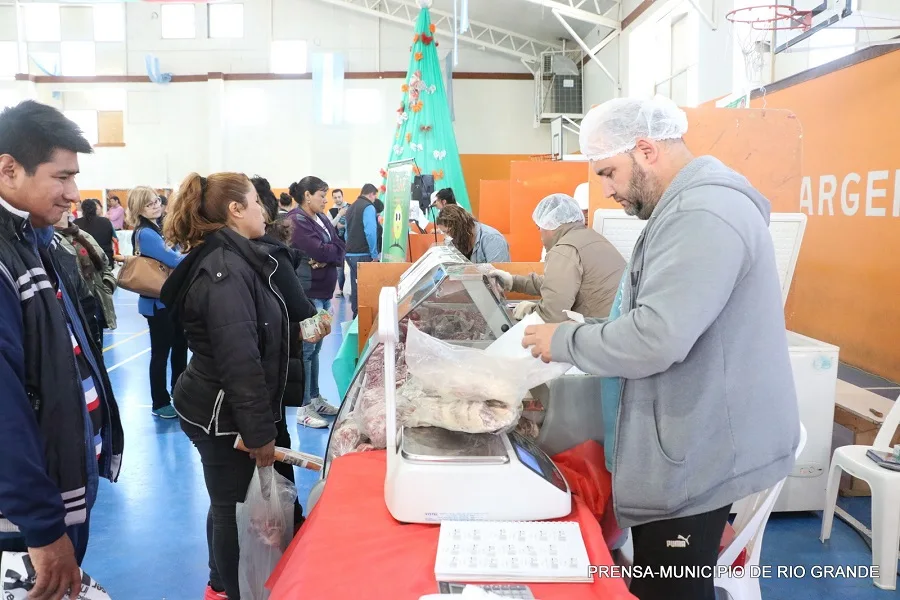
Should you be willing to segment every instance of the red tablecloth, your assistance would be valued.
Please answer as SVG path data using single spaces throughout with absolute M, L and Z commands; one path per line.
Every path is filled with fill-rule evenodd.
M 417 600 L 421 595 L 437 593 L 434 569 L 440 526 L 400 524 L 392 518 L 384 503 L 385 451 L 348 454 L 333 461 L 322 496 L 270 579 L 271 600 Z M 590 584 L 529 584 L 536 598 L 543 600 L 634 600 L 621 579 L 596 579 Z M 612 565 L 612 560 L 596 519 L 578 498 L 573 498 L 573 512 L 565 520 L 579 521 L 591 563 L 595 565 Z

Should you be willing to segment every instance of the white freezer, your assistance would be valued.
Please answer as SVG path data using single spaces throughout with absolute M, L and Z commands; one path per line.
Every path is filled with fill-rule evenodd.
M 788 332 L 788 342 L 801 420 L 807 431 L 807 443 L 791 474 L 785 483 L 774 509 L 775 512 L 824 510 L 826 493 L 827 475 L 831 457 L 835 395 L 839 357 L 838 347 L 792 332 Z

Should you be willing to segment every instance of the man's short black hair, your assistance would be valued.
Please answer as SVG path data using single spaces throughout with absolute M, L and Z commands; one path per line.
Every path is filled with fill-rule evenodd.
M 362 187 L 361 192 L 361 196 L 366 196 L 370 194 L 378 192 L 378 188 L 374 185 L 369 182 Z
M 163 206 L 167 206 L 167 201 L 168 203 L 167 197 L 163 195 L 159 195 L 159 200 L 161 205 Z
M 39 166 L 50 161 L 54 151 L 58 149 L 87 154 L 92 153 L 92 146 L 85 138 L 80 128 L 55 108 L 27 99 L 15 106 L 7 108 L 0 113 L 0 155 L 9 154 L 23 167 L 28 175 L 33 175 Z
M 343 196 L 344 194 L 342 189 L 338 188 L 332 190 L 332 196 L 333 196 L 338 193 L 340 193 L 343 198 Z

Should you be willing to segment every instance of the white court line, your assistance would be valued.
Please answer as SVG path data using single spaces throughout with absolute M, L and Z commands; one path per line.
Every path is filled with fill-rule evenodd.
M 149 328 L 144 330 L 133 334 L 129 337 L 118 341 L 102 349 L 104 353 L 118 346 L 130 341 L 143 335 L 149 331 Z
M 131 356 L 128 358 L 112 366 L 107 369 L 107 373 L 109 373 L 139 357 L 140 356 L 150 352 L 151 348 L 148 347 L 144 350 Z

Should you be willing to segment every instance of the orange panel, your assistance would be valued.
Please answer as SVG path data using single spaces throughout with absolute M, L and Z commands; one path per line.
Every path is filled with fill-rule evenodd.
M 532 219 L 533 210 L 543 198 L 554 193 L 564 193 L 572 195 L 578 185 L 587 181 L 586 164 L 582 162 L 553 161 L 512 162 L 510 184 L 510 238 L 514 240 L 517 254 L 515 260 L 539 260 L 542 248 L 538 230 Z
M 473 215 L 479 214 L 480 206 L 480 180 L 508 180 L 510 176 L 510 163 L 514 161 L 528 161 L 531 156 L 522 154 L 461 154 L 460 158 L 465 182 L 472 206 Z
M 482 200 L 477 213 L 477 220 L 495 228 L 503 234 L 508 234 L 510 230 L 510 180 L 481 180 L 480 185 L 480 196 Z
M 791 109 L 803 125 L 803 179 L 794 183 L 788 195 L 774 200 L 777 210 L 806 212 L 809 220 L 792 287 L 787 316 L 792 329 L 839 346 L 844 361 L 895 381 L 900 381 L 900 303 L 900 277 L 900 148 L 895 141 L 900 137 L 900 122 L 896 117 L 896 108 L 900 103 L 900 78 L 891 75 L 900 71 L 900 52 L 894 52 L 765 96 L 766 106 Z M 762 107 L 762 99 L 752 103 Z

